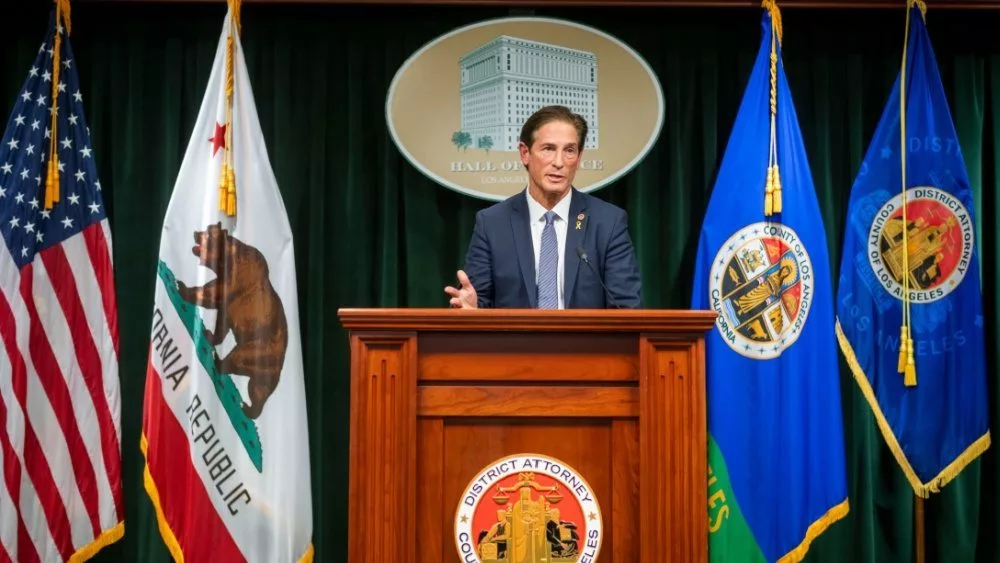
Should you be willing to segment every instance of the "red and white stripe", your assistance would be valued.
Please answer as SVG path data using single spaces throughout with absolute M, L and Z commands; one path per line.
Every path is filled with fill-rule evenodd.
M 207 560 L 231 563 L 241 563 L 247 560 L 209 497 L 209 491 L 195 467 L 188 461 L 192 459 L 190 439 L 187 432 L 171 411 L 169 405 L 164 401 L 162 377 L 150 363 L 147 367 L 143 421 L 143 436 L 147 443 L 145 454 L 149 475 L 156 492 L 153 501 L 171 535 L 164 535 L 164 540 L 177 559 L 183 559 L 185 554 L 198 554 Z
M 0 562 L 66 561 L 122 522 L 123 506 L 121 486 L 120 415 L 117 310 L 112 263 L 111 240 L 106 219 L 61 243 L 38 253 L 32 263 L 19 270 L 5 245 L 0 248 L 0 424 Z

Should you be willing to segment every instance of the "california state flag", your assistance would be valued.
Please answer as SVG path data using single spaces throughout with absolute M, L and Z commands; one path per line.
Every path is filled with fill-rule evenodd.
M 237 21 L 230 12 L 225 21 L 208 85 L 166 213 L 161 236 L 150 337 L 141 446 L 146 458 L 145 487 L 155 507 L 163 539 L 177 561 L 230 563 L 243 561 L 272 563 L 312 561 L 312 522 L 308 441 L 292 235 L 280 193 L 268 159 L 239 38 Z

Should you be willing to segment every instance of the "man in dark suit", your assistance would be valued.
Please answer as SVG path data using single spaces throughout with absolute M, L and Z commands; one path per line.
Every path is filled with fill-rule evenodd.
M 573 188 L 572 183 L 579 164 L 588 129 L 586 120 L 562 106 L 547 106 L 534 113 L 522 127 L 519 146 L 521 160 L 528 173 L 527 189 L 478 213 L 464 268 L 456 273 L 461 287 L 445 287 L 452 307 L 469 308 L 641 308 L 641 282 L 624 210 Z M 585 256 L 592 268 L 580 262 Z

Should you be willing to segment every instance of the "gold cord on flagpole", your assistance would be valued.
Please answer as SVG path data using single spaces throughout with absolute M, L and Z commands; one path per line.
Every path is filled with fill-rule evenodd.
M 240 34 L 240 8 L 241 0 L 228 0 L 230 12 L 229 29 L 226 46 L 225 89 L 226 98 L 225 107 L 225 137 L 219 191 L 219 200 L 220 210 L 230 216 L 236 216 L 236 184 L 232 148 L 232 102 L 234 87 L 235 35 Z
M 915 362 L 913 354 L 913 343 L 911 334 L 909 246 L 909 226 L 907 214 L 907 170 L 906 157 L 907 151 L 906 120 L 906 83 L 907 49 L 909 34 L 911 9 L 916 5 L 920 10 L 923 17 L 926 13 L 926 7 L 923 0 L 907 0 L 905 32 L 900 78 L 900 100 L 901 186 L 903 231 L 902 250 L 903 260 L 902 283 L 903 287 L 902 310 L 902 321 L 900 331 L 900 348 L 896 371 L 904 374 L 904 386 L 911 387 L 917 385 Z
M 70 32 L 70 5 L 69 0 L 53 0 L 56 6 L 56 31 L 52 48 L 52 90 L 51 95 L 49 157 L 47 168 L 44 204 L 46 209 L 52 209 L 53 205 L 59 201 L 60 173 L 58 164 L 58 152 L 57 113 L 61 62 L 60 58 L 62 29 L 68 36 Z
M 782 39 L 782 24 L 780 11 L 775 0 L 763 0 L 762 7 L 768 10 L 772 20 L 770 64 L 770 138 L 767 177 L 766 182 L 764 212 L 765 216 L 781 213 L 782 209 L 782 194 L 777 154 L 776 137 L 777 81 L 778 46 Z

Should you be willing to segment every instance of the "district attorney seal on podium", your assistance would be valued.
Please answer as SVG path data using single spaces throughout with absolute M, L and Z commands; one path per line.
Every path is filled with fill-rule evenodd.
M 558 459 L 533 453 L 522 453 L 496 460 L 481 470 L 469 483 L 463 492 L 455 516 L 455 541 L 461 559 L 466 563 L 505 563 L 514 561 L 528 563 L 594 563 L 597 559 L 603 538 L 602 517 L 593 489 L 576 470 Z

